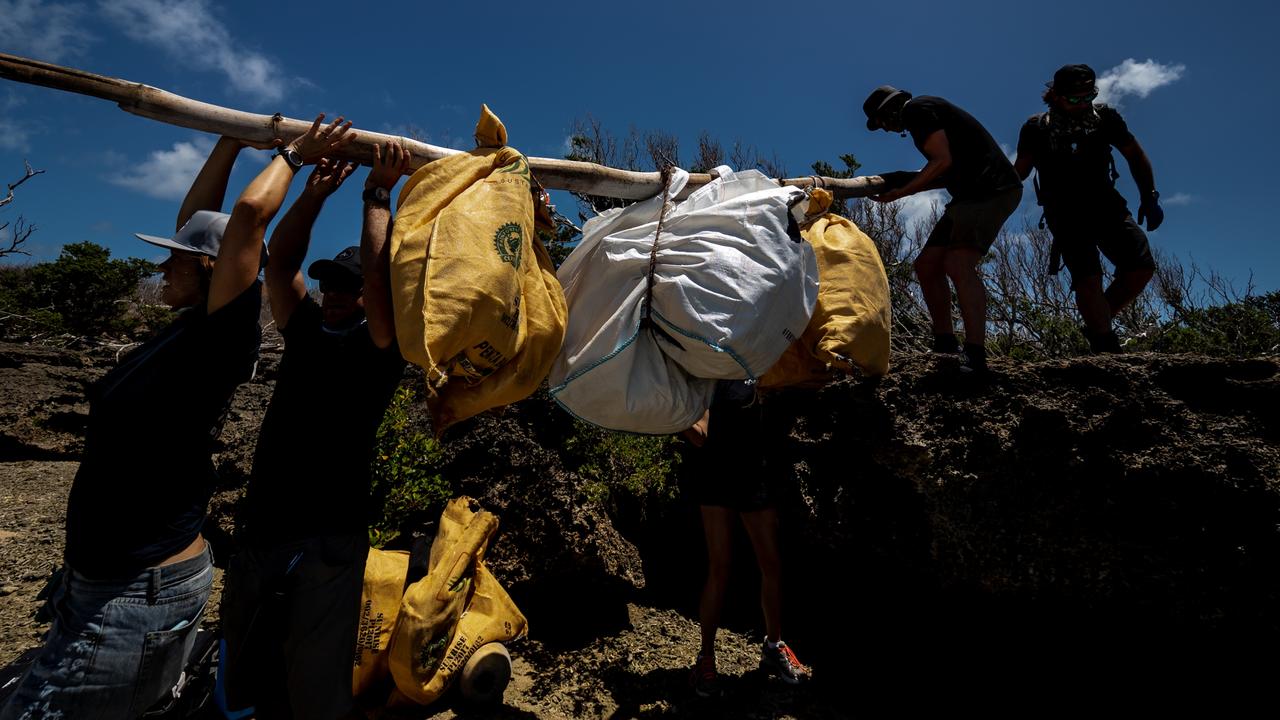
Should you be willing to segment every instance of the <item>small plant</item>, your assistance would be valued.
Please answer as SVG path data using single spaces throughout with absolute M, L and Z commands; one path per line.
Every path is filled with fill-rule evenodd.
M 395 393 L 377 433 L 374 459 L 371 468 L 373 512 L 369 529 L 370 544 L 374 547 L 381 547 L 394 540 L 407 529 L 437 517 L 447 501 L 454 495 L 451 485 L 438 471 L 442 458 L 441 450 L 435 440 L 415 426 L 409 411 L 415 399 L 414 390 L 402 386 Z
M 565 442 L 565 454 L 584 480 L 583 489 L 589 499 L 615 509 L 620 502 L 638 504 L 642 509 L 650 502 L 664 503 L 673 500 L 678 494 L 677 471 L 679 457 L 675 449 L 677 441 L 671 436 L 647 436 L 606 431 L 575 421 L 575 432 Z

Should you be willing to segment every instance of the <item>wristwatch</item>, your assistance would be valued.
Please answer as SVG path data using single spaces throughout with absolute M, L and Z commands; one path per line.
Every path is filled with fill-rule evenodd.
M 364 203 L 382 207 L 389 207 L 391 198 L 389 190 L 380 186 L 366 188 L 361 196 Z
M 290 146 L 281 147 L 277 152 L 277 156 L 282 157 L 295 173 L 304 166 L 303 158 L 299 152 Z

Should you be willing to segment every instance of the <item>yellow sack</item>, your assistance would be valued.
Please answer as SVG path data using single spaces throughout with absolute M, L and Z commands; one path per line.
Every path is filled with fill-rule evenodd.
M 759 381 L 761 388 L 821 384 L 856 368 L 868 376 L 884 375 L 889 369 L 891 308 L 887 276 L 878 252 L 870 238 L 848 219 L 827 212 L 833 196 L 824 189 L 815 189 L 810 197 L 809 216 L 821 214 L 801 228 L 802 237 L 814 247 L 819 269 L 819 294 L 812 318 L 801 336 Z
M 391 273 L 397 337 L 403 357 L 425 369 L 431 410 L 437 434 L 458 420 L 528 397 L 548 373 L 565 334 L 567 310 L 564 296 L 547 253 L 535 236 L 533 199 L 529 166 L 523 154 L 506 145 L 507 133 L 498 117 L 484 105 L 476 129 L 477 149 L 432 161 L 413 174 L 400 192 L 391 240 Z
M 405 591 L 390 648 L 391 671 L 398 691 L 418 704 L 429 704 L 442 695 L 474 651 L 485 643 L 515 639 L 525 634 L 528 622 L 482 563 L 483 554 L 498 525 L 497 518 L 490 513 L 472 508 L 473 500 L 463 497 L 450 501 L 442 516 L 438 532 L 431 549 L 427 575 Z
M 409 552 L 387 551 L 370 548 L 365 566 L 362 599 L 353 670 L 353 692 L 358 697 L 389 674 L 388 646 L 396 623 L 410 560 Z

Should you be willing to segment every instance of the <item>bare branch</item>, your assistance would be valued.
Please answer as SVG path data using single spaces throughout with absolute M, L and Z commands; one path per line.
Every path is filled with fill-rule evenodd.
M 0 257 L 19 254 L 30 255 L 19 248 L 38 227 L 33 224 L 28 223 L 23 216 L 19 216 L 12 230 L 8 231 L 8 248 L 0 247 Z M 9 229 L 9 222 L 0 224 L 0 232 Z
M 24 160 L 25 169 L 25 173 L 24 177 L 13 183 L 7 185 L 8 191 L 6 197 L 0 199 L 0 208 L 10 203 L 14 200 L 14 190 L 31 178 L 37 175 L 45 173 L 45 170 L 34 170 L 29 161 Z

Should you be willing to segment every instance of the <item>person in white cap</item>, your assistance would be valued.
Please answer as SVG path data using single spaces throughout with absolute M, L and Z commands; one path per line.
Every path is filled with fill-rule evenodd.
M 128 355 L 88 391 L 90 410 L 83 455 L 68 501 L 65 568 L 51 602 L 54 619 L 41 650 L 0 712 L 0 718 L 135 718 L 171 700 L 210 594 L 213 578 L 212 556 L 201 532 L 216 475 L 210 455 L 235 388 L 253 375 L 260 337 L 261 284 L 259 280 L 265 230 L 283 202 L 295 171 L 353 139 L 341 119 L 322 128 L 320 115 L 308 132 L 283 149 L 238 198 L 230 215 L 220 213 L 231 168 L 244 143 L 224 137 L 216 145 L 183 202 L 172 238 L 138 236 L 171 252 L 162 265 L 165 302 L 179 312 L 176 321 Z

